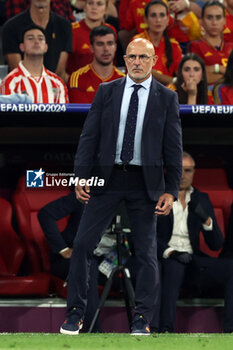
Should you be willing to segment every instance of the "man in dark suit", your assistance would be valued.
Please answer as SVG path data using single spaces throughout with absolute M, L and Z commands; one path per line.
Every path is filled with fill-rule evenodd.
M 73 249 L 73 243 L 82 214 L 83 210 L 83 204 L 77 201 L 74 190 L 66 196 L 61 197 L 45 205 L 38 213 L 38 219 L 50 246 L 50 268 L 52 274 L 64 280 L 68 277 L 69 264 Z M 69 216 L 65 229 L 61 233 L 57 221 L 66 217 Z
M 203 253 L 200 249 L 200 231 L 202 231 L 204 236 L 205 241 L 211 250 L 219 250 L 223 244 L 223 236 L 218 226 L 212 205 L 207 194 L 203 193 L 192 187 L 195 163 L 192 156 L 185 152 L 183 154 L 183 170 L 178 199 L 173 205 L 173 209 L 167 217 L 160 217 L 158 220 L 158 254 L 162 264 L 162 287 L 160 328 L 162 332 L 173 332 L 175 320 L 176 302 L 179 296 L 180 289 L 186 273 L 188 273 L 188 279 L 192 280 L 195 288 L 200 287 L 199 292 L 204 289 L 219 285 L 224 286 L 225 292 L 225 311 L 224 332 L 233 332 L 233 260 L 217 258 L 213 258 Z
M 134 238 L 133 243 L 136 257 L 140 266 L 137 275 L 135 298 L 136 307 L 131 334 L 139 334 L 146 335 L 150 334 L 149 324 L 153 312 L 152 308 L 156 302 L 159 279 L 157 259 L 156 222 L 156 215 L 168 215 L 178 193 L 182 164 L 182 141 L 178 102 L 176 94 L 163 86 L 152 78 L 151 71 L 157 59 L 153 46 L 147 39 L 136 39 L 129 44 L 124 57 L 128 73 L 126 77 L 106 84 L 101 84 L 88 114 L 80 139 L 75 161 L 75 175 L 81 179 L 76 188 L 77 199 L 85 203 L 84 211 L 74 243 L 69 275 L 67 306 L 67 319 L 59 331 L 64 334 L 78 334 L 82 324 L 85 311 L 89 270 L 91 255 L 103 232 L 111 220 L 120 201 L 124 200 L 126 205 Z M 87 182 L 92 176 L 104 179 L 104 186 L 90 188 Z M 164 166 L 167 170 L 164 178 Z

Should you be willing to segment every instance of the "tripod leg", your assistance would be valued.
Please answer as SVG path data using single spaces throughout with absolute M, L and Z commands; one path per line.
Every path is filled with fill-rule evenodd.
M 134 291 L 130 277 L 130 274 L 128 269 L 126 268 L 124 268 L 123 271 L 125 282 L 126 288 L 129 298 L 130 305 L 131 307 L 135 307 L 135 295 Z
M 130 329 L 132 321 L 132 306 L 133 308 L 135 304 L 134 301 L 134 292 L 130 278 L 130 275 L 129 270 L 123 267 L 121 271 L 122 271 L 122 279 L 124 291 L 124 296 L 126 309 L 127 313 L 129 328 Z
M 113 277 L 115 273 L 118 269 L 117 267 L 113 269 L 104 287 L 99 303 L 98 307 L 95 313 L 91 323 L 90 327 L 88 331 L 88 333 L 91 333 L 95 324 L 96 321 L 99 315 L 101 310 L 103 307 L 108 295 L 112 284 L 113 278 Z

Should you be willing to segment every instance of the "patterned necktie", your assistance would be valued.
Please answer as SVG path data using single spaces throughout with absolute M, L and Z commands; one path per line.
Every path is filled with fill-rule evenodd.
M 134 142 L 136 127 L 138 108 L 138 91 L 142 86 L 143 85 L 139 85 L 133 84 L 134 90 L 131 96 L 126 122 L 123 141 L 121 155 L 121 159 L 124 164 L 128 163 L 133 159 L 134 147 Z

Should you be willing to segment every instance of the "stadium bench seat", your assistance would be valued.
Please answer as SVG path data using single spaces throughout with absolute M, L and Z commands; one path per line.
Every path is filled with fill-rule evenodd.
M 25 255 L 26 250 L 22 241 L 13 228 L 12 223 L 12 205 L 6 200 L 0 197 L 0 213 L 1 211 L 0 220 L 0 295 L 8 296 L 9 295 L 13 296 L 20 295 L 30 295 L 45 296 L 48 294 L 50 277 L 48 274 L 38 273 L 32 274 L 25 276 L 19 276 L 18 274 Z
M 18 228 L 26 247 L 26 251 L 31 272 L 36 273 L 41 273 L 41 272 L 50 274 L 50 269 L 49 246 L 47 240 L 39 223 L 37 216 L 39 210 L 45 205 L 54 200 L 66 195 L 71 191 L 67 188 L 59 188 L 55 187 L 47 188 L 26 188 L 26 177 L 20 178 L 15 192 L 13 196 L 13 203 L 17 221 Z M 63 283 L 63 281 L 51 275 L 51 285 L 57 293 Z M 58 223 L 60 230 L 64 229 L 67 223 L 68 217 L 58 221 Z

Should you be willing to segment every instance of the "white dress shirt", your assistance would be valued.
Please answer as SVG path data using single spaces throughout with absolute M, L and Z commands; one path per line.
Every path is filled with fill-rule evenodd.
M 170 252 L 175 250 L 181 252 L 186 252 L 192 254 L 193 250 L 190 241 L 187 223 L 188 213 L 188 204 L 191 199 L 191 195 L 194 189 L 191 185 L 190 190 L 186 192 L 186 196 L 185 198 L 186 206 L 184 210 L 182 204 L 179 199 L 173 203 L 173 213 L 174 221 L 172 235 L 168 243 L 169 247 L 165 250 L 163 254 L 163 258 L 168 258 Z M 208 226 L 203 224 L 203 228 L 208 231 L 213 229 L 213 224 L 211 218 L 211 224 Z

